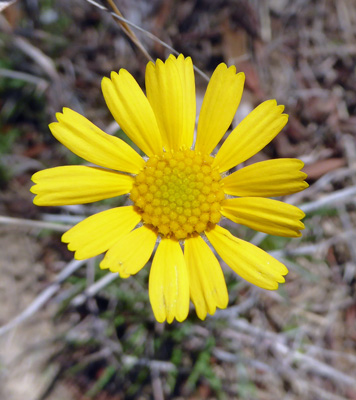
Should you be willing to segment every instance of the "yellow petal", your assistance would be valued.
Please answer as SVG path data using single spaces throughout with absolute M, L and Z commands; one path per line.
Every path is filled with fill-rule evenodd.
M 151 62 L 146 66 L 146 78 L 145 76 L 147 96 L 154 112 L 161 132 L 164 146 L 166 150 L 178 150 L 183 146 L 190 149 L 193 141 L 196 111 L 195 88 L 193 64 L 190 57 L 186 58 L 181 54 L 177 59 L 171 54 L 164 64 L 160 59 L 155 64 Z
M 163 322 L 167 319 L 167 323 L 171 323 L 175 318 L 180 322 L 186 319 L 189 311 L 189 278 L 187 269 L 182 250 L 178 241 L 171 239 L 163 238 L 158 247 L 155 256 L 153 260 L 149 278 L 149 296 L 154 315 L 158 322 Z
M 278 159 L 276 160 L 269 160 L 256 163 L 243 168 L 229 175 L 222 180 L 224 191 L 227 194 L 236 196 L 267 197 L 283 196 L 301 191 L 309 186 L 304 180 L 307 176 L 304 172 L 300 171 L 304 165 L 303 161 L 296 159 Z
M 59 123 L 51 123 L 49 126 L 53 136 L 74 153 L 88 161 L 97 165 L 108 168 L 131 173 L 137 173 L 144 167 L 145 163 L 141 156 L 126 143 L 119 138 L 108 135 L 83 116 L 68 108 L 64 108 L 62 113 L 55 114 Z
M 126 134 L 147 156 L 158 155 L 162 153 L 162 141 L 155 116 L 151 107 L 146 97 L 133 77 L 128 71 L 121 69 L 118 75 L 115 71 L 111 73 L 111 79 L 104 77 L 102 81 L 102 89 L 105 100 L 108 107 L 118 124 Z
M 80 260 L 92 257 L 100 254 L 106 251 L 111 247 L 122 237 L 128 234 L 141 220 L 141 216 L 135 210 L 133 206 L 127 206 L 110 209 L 93 215 L 80 222 L 68 231 L 62 237 L 62 241 L 68 244 L 68 249 L 75 252 L 75 258 Z
M 219 172 L 223 172 L 235 166 L 253 156 L 268 144 L 282 129 L 286 124 L 288 120 L 288 115 L 282 113 L 285 106 L 277 106 L 276 100 L 269 100 L 264 102 L 257 107 L 246 117 L 242 121 L 231 133 L 222 145 L 215 158 L 213 166 L 219 166 Z
M 177 59 L 177 65 L 180 76 L 183 83 L 183 119 L 182 138 L 181 142 L 183 146 L 187 148 L 191 148 L 193 142 L 196 118 L 196 104 L 195 85 L 195 81 L 193 65 L 192 61 L 190 57 L 184 58 L 184 55 L 179 55 Z M 174 57 L 172 54 L 170 57 Z
M 249 227 L 255 230 L 263 232 L 268 234 L 287 237 L 301 237 L 300 229 L 304 229 L 304 225 L 300 220 L 306 215 L 300 209 L 292 205 L 279 201 L 271 199 L 250 197 L 227 199 L 222 202 L 221 214 L 235 222 Z
M 111 272 L 118 272 L 122 278 L 126 278 L 137 273 L 145 266 L 152 254 L 157 238 L 157 234 L 151 229 L 145 226 L 143 226 L 132 231 L 123 237 L 119 239 L 115 245 L 109 249 L 100 265 L 100 268 L 105 269 L 109 268 Z
M 282 283 L 285 281 L 283 275 L 287 275 L 288 271 L 286 267 L 267 253 L 259 248 L 247 242 L 235 237 L 227 230 L 215 224 L 214 229 L 205 232 L 209 240 L 217 252 L 230 268 L 231 268 L 240 276 L 247 281 L 262 288 L 270 290 L 274 290 L 278 288 L 278 283 Z
M 115 172 L 93 167 L 81 166 L 63 166 L 43 170 L 36 173 L 32 176 L 32 181 L 37 184 L 31 187 L 31 192 L 37 195 L 34 200 L 34 204 L 41 206 L 47 206 L 68 205 L 89 203 L 129 193 L 135 180 L 130 176 Z
M 190 296 L 195 306 L 198 317 L 203 320 L 206 318 L 207 313 L 214 314 L 217 307 L 222 308 L 226 308 L 228 303 L 228 295 L 225 281 L 222 270 L 218 261 L 209 247 L 201 237 L 197 236 L 185 240 L 184 251 L 184 255 L 189 273 L 190 289 Z
M 195 149 L 204 154 L 210 154 L 219 142 L 231 124 L 241 99 L 244 84 L 245 76 L 242 72 L 236 74 L 236 69 L 234 66 L 228 67 L 222 63 L 215 70 L 208 85 L 203 101 L 200 113 L 197 131 L 197 137 Z

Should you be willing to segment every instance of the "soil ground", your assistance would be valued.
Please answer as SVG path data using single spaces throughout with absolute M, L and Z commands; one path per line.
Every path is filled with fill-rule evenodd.
M 50 309 L 44 309 L 12 330 L 0 337 L 0 400 L 36 400 L 45 390 L 56 372 L 55 366 L 47 366 L 47 360 L 55 349 L 55 345 L 46 342 L 55 336 L 59 326 L 54 326 L 51 319 L 52 313 Z M 9 321 L 25 309 L 36 296 L 41 288 L 44 274 L 44 266 L 37 261 L 40 248 L 37 240 L 22 230 L 7 228 L 0 231 L 0 239 L 1 256 L 0 263 L 0 325 Z M 71 400 L 71 394 L 63 385 L 59 385 L 51 396 L 50 400 Z

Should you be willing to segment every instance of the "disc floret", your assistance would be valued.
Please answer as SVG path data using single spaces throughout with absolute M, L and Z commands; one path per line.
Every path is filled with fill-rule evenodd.
M 194 234 L 203 232 L 209 225 L 218 223 L 221 217 L 220 210 L 222 201 L 225 197 L 221 183 L 221 176 L 217 169 L 212 167 L 213 157 L 201 155 L 193 150 L 181 150 L 174 152 L 166 152 L 159 156 L 154 156 L 148 159 L 144 168 L 136 177 L 130 197 L 142 215 L 143 222 L 156 228 L 161 235 L 178 239 L 184 239 Z

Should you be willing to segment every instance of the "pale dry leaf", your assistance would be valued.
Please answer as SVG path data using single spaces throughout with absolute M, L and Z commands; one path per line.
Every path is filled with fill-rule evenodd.
M 0 1 L 0 13 L 9 6 L 16 2 L 18 0 L 12 0 L 8 1 Z

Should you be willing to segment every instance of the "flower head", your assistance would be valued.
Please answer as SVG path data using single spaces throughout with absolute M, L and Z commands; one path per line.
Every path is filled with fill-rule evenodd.
M 50 124 L 51 133 L 75 154 L 98 166 L 63 166 L 40 171 L 33 175 L 34 185 L 31 190 L 37 195 L 33 202 L 38 205 L 64 205 L 88 203 L 129 193 L 132 205 L 110 209 L 93 215 L 79 223 L 63 235 L 62 239 L 75 254 L 75 258 L 84 259 L 107 252 L 99 267 L 121 274 L 122 279 L 138 273 L 149 260 L 158 241 L 149 276 L 149 296 L 155 317 L 160 322 L 182 321 L 188 316 L 190 298 L 194 304 L 198 315 L 202 319 L 228 304 L 227 288 L 219 262 L 204 238 L 209 241 L 221 258 L 242 278 L 257 286 L 272 290 L 277 288 L 288 272 L 285 266 L 259 248 L 234 236 L 219 224 L 223 216 L 235 222 L 272 235 L 298 237 L 304 226 L 300 220 L 305 214 L 297 207 L 269 198 L 299 192 L 307 187 L 302 161 L 295 159 L 283 159 L 264 161 L 247 166 L 225 176 L 226 172 L 254 155 L 270 142 L 287 123 L 288 117 L 274 99 L 265 101 L 250 113 L 230 134 L 215 155 L 211 154 L 230 126 L 240 101 L 244 83 L 244 73 L 236 73 L 236 68 L 220 64 L 213 73 L 206 92 L 200 113 L 195 144 L 194 139 L 196 108 L 194 73 L 191 58 L 170 56 L 165 62 L 148 63 L 146 70 L 146 97 L 133 77 L 124 69 L 102 80 L 102 89 L 107 106 L 123 131 L 148 156 L 143 158 L 125 142 L 104 132 L 81 115 L 67 108 L 57 115 L 58 122 Z

